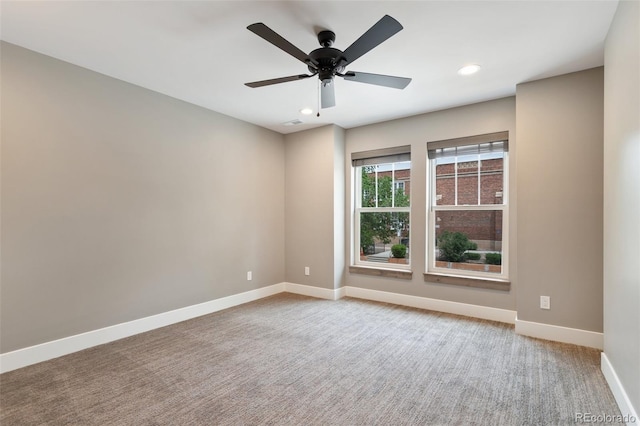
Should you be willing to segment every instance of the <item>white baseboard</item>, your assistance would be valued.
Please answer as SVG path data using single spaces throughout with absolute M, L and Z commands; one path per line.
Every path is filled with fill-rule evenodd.
M 501 322 L 510 324 L 514 324 L 516 316 L 515 311 L 489 307 L 442 300 L 394 293 L 348 286 L 346 289 L 346 296 L 418 308 L 442 312 L 477 318 Z
M 284 291 L 297 294 L 313 297 L 331 300 L 337 300 L 343 297 L 345 292 L 345 288 L 333 289 L 329 289 L 312 286 L 290 283 L 286 282 L 284 285 Z
M 526 321 L 520 320 L 516 318 L 515 325 L 515 332 L 518 334 L 542 339 L 590 347 L 603 350 L 603 333 L 596 332 L 553 325 Z
M 190 319 L 270 296 L 285 291 L 285 282 L 269 286 L 178 309 L 155 315 L 79 334 L 2 354 L 0 354 L 0 373 L 6 372 L 55 358 L 92 347 Z
M 628 425 L 637 424 L 640 419 L 615 371 L 606 354 L 603 352 L 601 355 L 601 370 L 613 394 L 623 417 Z
M 603 334 L 586 331 L 516 320 L 516 311 L 388 292 L 352 287 L 332 289 L 285 282 L 269 286 L 139 319 L 60 339 L 6 353 L 0 355 L 0 373 L 6 372 L 134 335 L 253 301 L 283 292 L 287 292 L 331 300 L 337 300 L 346 296 L 466 316 L 512 324 L 516 324 L 516 333 L 536 337 L 603 349 Z

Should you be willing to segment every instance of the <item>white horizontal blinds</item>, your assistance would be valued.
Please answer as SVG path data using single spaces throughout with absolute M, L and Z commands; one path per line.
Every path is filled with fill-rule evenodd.
M 411 161 L 411 153 L 410 155 L 411 146 L 409 145 L 396 147 L 359 152 L 355 152 L 351 154 L 352 163 L 353 167 L 392 163 L 399 162 Z
M 454 139 L 430 142 L 427 143 L 428 155 L 429 159 L 467 155 L 472 155 L 493 153 L 504 152 L 508 151 L 508 131 Z
M 429 150 L 429 158 L 434 159 L 457 156 L 473 155 L 494 153 L 498 153 L 506 151 L 505 147 L 507 144 L 503 140 L 498 142 L 492 142 L 475 145 L 470 145 L 457 147 L 443 148 L 433 150 Z

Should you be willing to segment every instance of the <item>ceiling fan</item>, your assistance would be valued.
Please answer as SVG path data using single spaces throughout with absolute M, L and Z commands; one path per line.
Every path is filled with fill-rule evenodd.
M 400 89 L 404 89 L 412 80 L 408 78 L 353 71 L 345 72 L 345 68 L 359 58 L 398 32 L 403 29 L 402 25 L 389 15 L 385 15 L 359 38 L 344 51 L 331 47 L 335 39 L 335 33 L 328 30 L 320 31 L 317 35 L 321 47 L 307 54 L 262 23 L 255 23 L 246 28 L 307 65 L 310 74 L 302 74 L 247 83 L 244 85 L 254 88 L 309 78 L 318 75 L 321 85 L 321 108 L 335 107 L 334 77 L 339 76 L 346 80 Z

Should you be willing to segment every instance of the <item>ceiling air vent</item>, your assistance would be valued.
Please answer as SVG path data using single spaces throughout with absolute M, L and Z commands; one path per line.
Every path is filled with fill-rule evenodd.
M 301 124 L 304 122 L 298 119 L 295 119 L 290 121 L 282 123 L 283 126 L 293 126 Z

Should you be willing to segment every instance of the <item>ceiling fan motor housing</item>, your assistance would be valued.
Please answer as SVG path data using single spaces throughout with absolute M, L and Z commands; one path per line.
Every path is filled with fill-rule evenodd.
M 314 64 L 309 66 L 310 73 L 317 73 L 320 80 L 325 84 L 329 84 L 335 75 L 344 71 L 344 66 L 340 65 L 343 61 L 343 52 L 337 49 L 331 47 L 335 40 L 335 33 L 329 30 L 324 30 L 317 33 L 318 42 L 322 47 L 311 52 L 308 56 L 313 60 Z
M 343 52 L 337 49 L 329 47 L 322 47 L 311 52 L 309 56 L 314 62 L 318 64 L 317 66 L 309 65 L 310 72 L 315 73 L 317 71 L 320 80 L 331 80 L 337 73 L 341 73 L 345 70 L 342 64 L 344 61 Z

